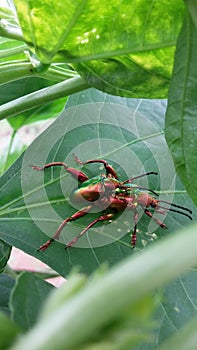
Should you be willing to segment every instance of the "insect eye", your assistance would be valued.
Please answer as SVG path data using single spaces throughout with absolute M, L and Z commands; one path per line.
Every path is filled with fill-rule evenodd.
M 157 206 L 157 203 L 153 203 L 155 202 L 151 203 L 151 207 L 154 208 L 158 207 Z

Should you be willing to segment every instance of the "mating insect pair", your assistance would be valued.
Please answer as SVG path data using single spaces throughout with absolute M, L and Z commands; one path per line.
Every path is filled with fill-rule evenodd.
M 142 177 L 153 174 L 157 175 L 157 173 L 152 171 L 131 178 L 125 181 L 120 181 L 117 176 L 116 171 L 104 160 L 95 159 L 82 162 L 78 157 L 74 156 L 75 161 L 80 165 L 84 165 L 92 163 L 103 163 L 106 173 L 89 179 L 85 173 L 70 167 L 63 162 L 54 162 L 46 164 L 42 167 L 36 166 L 32 166 L 33 169 L 38 170 L 44 170 L 51 167 L 58 166 L 64 167 L 65 171 L 72 175 L 72 177 L 79 181 L 79 186 L 71 195 L 71 200 L 74 203 L 83 203 L 87 204 L 83 208 L 64 220 L 55 233 L 52 238 L 39 247 L 38 251 L 43 251 L 48 248 L 51 243 L 56 239 L 58 240 L 61 232 L 68 222 L 76 220 L 90 213 L 93 208 L 97 207 L 102 214 L 87 225 L 80 234 L 79 234 L 67 243 L 65 248 L 72 247 L 77 241 L 81 237 L 92 227 L 99 222 L 113 220 L 117 214 L 128 208 L 133 212 L 134 226 L 131 242 L 132 246 L 135 248 L 137 236 L 138 208 L 141 207 L 146 215 L 155 220 L 158 225 L 163 228 L 167 228 L 165 224 L 153 216 L 153 215 L 149 209 L 153 208 L 155 212 L 163 214 L 167 211 L 171 211 L 185 216 L 192 220 L 191 216 L 192 212 L 191 210 L 182 206 L 163 200 L 156 199 L 157 193 L 150 189 L 144 188 L 133 183 L 133 181 Z M 166 203 L 170 207 L 165 207 Z

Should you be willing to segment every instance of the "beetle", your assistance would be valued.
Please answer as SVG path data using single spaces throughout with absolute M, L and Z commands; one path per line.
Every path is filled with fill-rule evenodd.
M 122 212 L 127 208 L 133 212 L 134 228 L 131 237 L 131 243 L 132 247 L 135 247 L 137 238 L 137 225 L 139 216 L 138 212 L 138 208 L 141 207 L 146 215 L 153 219 L 160 227 L 167 228 L 167 226 L 161 221 L 154 217 L 150 209 L 152 209 L 157 213 L 165 214 L 166 211 L 171 211 L 185 216 L 192 220 L 191 216 L 192 212 L 190 209 L 164 200 L 158 199 L 158 194 L 154 191 L 137 185 L 132 181 L 152 174 L 157 176 L 157 172 L 152 171 L 132 177 L 124 181 L 119 180 L 116 172 L 113 167 L 109 165 L 107 161 L 102 159 L 93 159 L 82 162 L 78 157 L 74 155 L 74 160 L 82 166 L 93 163 L 100 163 L 104 165 L 105 173 L 89 179 L 85 173 L 77 169 L 70 167 L 65 162 L 52 162 L 44 165 L 43 167 L 32 165 L 32 169 L 39 171 L 53 167 L 60 166 L 75 179 L 79 182 L 78 188 L 73 191 L 70 198 L 73 203 L 87 204 L 81 209 L 65 219 L 51 238 L 38 248 L 38 251 L 45 251 L 55 239 L 59 240 L 60 234 L 62 230 L 68 222 L 77 220 L 91 212 L 92 209 L 96 207 L 100 211 L 101 215 L 96 218 L 91 222 L 75 237 L 66 244 L 65 249 L 74 246 L 77 241 L 81 237 L 92 227 L 99 222 L 110 221 L 114 219 L 118 213 Z M 166 203 L 169 207 L 165 206 Z

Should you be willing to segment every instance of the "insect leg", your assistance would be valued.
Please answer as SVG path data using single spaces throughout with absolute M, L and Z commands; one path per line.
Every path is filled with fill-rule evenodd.
M 73 177 L 74 178 L 81 182 L 88 180 L 88 177 L 82 172 L 74 168 L 68 167 L 66 163 L 62 162 L 54 162 L 46 164 L 42 167 L 31 165 L 32 169 L 40 171 L 40 170 L 44 170 L 50 167 L 59 166 L 63 166 L 65 168 L 66 172 L 70 173 Z
M 151 218 L 155 221 L 156 221 L 156 222 L 159 226 L 163 228 L 167 228 L 167 226 L 159 220 L 157 218 L 153 217 L 153 215 L 149 210 L 145 208 L 144 210 L 145 214 Z
M 69 217 L 64 220 L 61 224 L 58 229 L 55 233 L 52 238 L 39 247 L 37 251 L 43 251 L 48 248 L 51 243 L 56 239 L 59 240 L 60 234 L 62 230 L 66 225 L 68 222 L 76 220 L 84 216 L 89 213 L 92 207 L 93 206 L 87 206 L 80 210 L 75 213 Z
M 84 165 L 92 163 L 101 163 L 104 165 L 106 172 L 106 174 L 107 176 L 111 175 L 113 177 L 117 179 L 117 175 L 113 167 L 109 165 L 106 161 L 101 159 L 102 160 L 97 159 L 91 160 L 85 161 L 87 162 L 82 162 L 78 157 L 74 155 L 74 160 L 78 163 L 82 165 Z
M 132 234 L 131 243 L 132 247 L 134 248 L 136 244 L 137 236 L 137 228 L 138 218 L 138 214 L 137 210 L 134 210 L 134 229 Z
M 73 246 L 77 241 L 80 237 L 81 237 L 93 226 L 98 222 L 103 221 L 107 221 L 113 219 L 114 215 L 115 214 L 104 214 L 106 215 L 102 215 L 94 220 L 85 228 L 84 229 L 80 234 L 75 237 L 70 241 L 67 243 L 65 249 L 66 249 Z

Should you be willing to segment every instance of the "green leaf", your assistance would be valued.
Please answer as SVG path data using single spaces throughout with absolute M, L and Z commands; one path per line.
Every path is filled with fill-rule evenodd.
M 8 65 L 9 64 L 11 60 L 20 60 L 26 58 L 26 57 L 24 54 L 24 50 L 28 48 L 27 47 L 24 43 L 19 41 L 6 38 L 2 37 L 0 37 L 0 71 L 4 65 L 5 67 L 6 61 Z
M 52 161 L 64 161 L 72 167 L 81 168 L 73 159 L 73 152 L 82 160 L 101 158 L 106 159 L 115 168 L 120 179 L 125 180 L 133 176 L 150 171 L 159 171 L 159 177 L 154 175 L 139 179 L 136 183 L 144 187 L 160 191 L 162 198 L 193 209 L 193 219 L 196 219 L 196 211 L 186 195 L 183 187 L 180 182 L 174 183 L 175 174 L 172 160 L 163 136 L 163 126 L 165 110 L 165 101 L 132 100 L 115 97 L 90 89 L 85 93 L 79 93 L 70 98 L 66 109 L 56 121 L 42 134 L 35 141 L 24 154 L 0 179 L 1 196 L 0 201 L 0 225 L 1 239 L 42 260 L 63 276 L 67 274 L 73 266 L 79 266 L 81 270 L 89 273 L 104 262 L 113 265 L 127 256 L 135 253 L 131 246 L 131 239 L 130 234 L 133 230 L 133 213 L 127 210 L 119 215 L 114 222 L 96 225 L 85 235 L 78 242 L 74 248 L 64 250 L 65 244 L 100 214 L 96 212 L 89 214 L 83 218 L 69 223 L 62 233 L 59 242 L 55 242 L 43 252 L 37 252 L 38 248 L 55 233 L 62 221 L 79 209 L 79 205 L 70 202 L 70 193 L 77 186 L 77 182 L 62 168 L 56 168 L 38 172 L 32 169 L 31 164 L 40 166 Z M 169 230 L 163 230 L 152 220 L 147 217 L 142 216 L 140 211 L 139 230 L 136 250 L 143 249 L 144 245 L 149 244 L 156 237 L 167 235 L 188 223 L 188 218 L 175 213 L 170 213 L 166 218 L 161 214 L 156 216 L 165 222 Z M 97 164 L 92 164 L 81 169 L 91 177 L 105 171 Z
M 11 165 L 12 164 L 16 161 L 26 148 L 26 147 L 23 143 L 17 150 L 11 153 L 9 153 L 10 147 L 6 154 L 2 157 L 0 159 L 0 174 L 4 173 L 4 171 L 8 169 Z
M 172 337 L 166 341 L 160 346 L 158 350 L 164 350 L 173 349 L 186 350 L 184 349 L 190 350 L 194 350 L 196 349 L 197 339 L 196 333 L 197 323 L 197 317 L 195 317 L 183 327 L 181 328 L 179 332 Z
M 54 287 L 50 284 L 36 277 L 32 274 L 27 272 L 23 272 L 16 278 L 16 284 L 12 291 L 10 303 L 10 307 L 12 312 L 12 318 L 21 329 L 26 330 L 33 326 L 37 319 L 43 302 L 47 297 L 50 292 Z
M 11 291 L 14 285 L 15 281 L 13 278 L 5 274 L 1 274 L 0 277 L 0 296 L 1 294 L 0 303 L 0 312 L 2 311 L 8 314 L 10 313 L 9 304 L 9 300 Z
M 7 244 L 1 240 L 0 241 L 0 271 L 1 273 L 4 269 L 6 265 L 10 255 L 11 249 L 10 245 Z
M 32 109 L 23 113 L 18 114 L 17 117 L 9 119 L 9 122 L 15 131 L 23 125 L 27 125 L 36 121 L 48 119 L 52 117 L 55 118 L 61 111 L 64 107 L 67 97 L 64 97 L 38 107 Z M 16 99 L 21 96 L 28 95 L 29 93 L 43 89 L 43 88 L 52 85 L 49 81 L 39 78 L 27 78 L 18 80 L 11 83 L 0 85 L 0 104 L 4 105 L 3 104 Z
M 135 98 L 166 98 L 168 92 L 174 54 L 174 47 L 169 47 L 165 48 L 148 50 L 142 53 L 140 52 L 133 54 L 124 55 L 106 59 L 94 60 L 87 62 L 74 64 L 75 68 L 84 79 L 92 86 L 102 91 L 115 95 Z
M 5 314 L 0 311 L 0 348 L 3 350 L 9 349 L 9 348 L 19 334 L 19 329 Z
M 93 0 L 82 0 L 76 4 L 68 0 L 63 0 L 58 2 L 45 0 L 34 2 L 30 1 L 16 0 L 15 2 L 19 19 L 26 42 L 36 54 L 41 62 L 50 63 L 55 59 L 74 64 L 75 69 L 79 72 L 90 85 L 109 93 L 130 97 L 162 98 L 166 97 L 172 70 L 174 53 L 177 38 L 182 22 L 184 11 L 184 4 L 178 0 L 171 2 L 164 0 L 152 3 L 143 0 L 122 1 L 113 0 L 101 2 Z
M 129 3 L 124 1 L 120 4 L 118 0 L 100 2 L 91 0 L 87 1 L 83 0 L 76 4 L 74 4 L 69 1 L 49 2 L 47 0 L 34 2 L 29 1 L 15 0 L 18 16 L 26 41 L 33 46 L 40 61 L 50 63 L 52 57 L 60 50 L 70 62 L 78 60 L 79 62 L 82 58 L 89 60 L 113 56 L 130 52 L 137 52 L 139 48 L 143 51 L 161 47 L 166 43 L 175 45 L 183 16 L 184 5 L 176 0 L 171 4 L 170 2 L 162 1 L 153 5 L 144 0 L 139 0 L 137 4 L 134 0 Z
M 189 321 L 196 316 L 197 301 L 196 292 L 195 294 L 196 286 L 197 269 L 193 269 L 185 274 L 180 276 L 166 287 L 162 290 L 161 295 L 160 305 L 158 309 L 155 317 L 155 321 L 158 325 L 155 334 L 155 343 L 162 344 L 162 342 L 171 337 L 172 334 L 176 334 L 178 330 Z
M 58 99 L 77 92 L 88 88 L 88 86 L 84 79 L 78 76 L 72 79 L 68 79 L 62 82 L 49 87 L 44 88 L 35 92 L 23 96 L 0 106 L 0 119 L 8 118 L 36 107 L 40 107 L 40 105 L 45 105 L 50 102 L 50 103 Z
M 188 14 L 184 23 L 177 45 L 177 50 L 175 60 L 173 76 L 169 93 L 168 109 L 167 110 L 165 131 L 166 139 L 172 153 L 177 172 L 185 186 L 194 203 L 197 204 L 197 132 L 196 111 L 197 91 L 196 87 L 197 83 L 197 58 L 196 54 L 197 50 L 197 30 Z
M 1 105 L 10 101 L 15 100 L 15 99 L 28 94 L 37 90 L 42 89 L 52 84 L 52 83 L 41 78 L 33 77 L 30 78 L 20 79 L 10 83 L 1 85 L 0 88 L 0 105 Z
M 195 26 L 197 27 L 197 1 L 195 0 L 185 0 L 185 3 L 189 13 L 190 13 L 190 15 L 193 21 Z
M 9 121 L 10 125 L 15 129 L 13 130 L 17 130 L 22 126 L 27 125 L 35 122 L 40 121 L 46 120 L 52 118 L 56 118 L 64 108 L 66 101 L 67 98 L 61 98 L 63 99 L 58 99 L 52 102 L 35 108 L 20 114 L 19 114 L 14 118 L 10 118 Z

